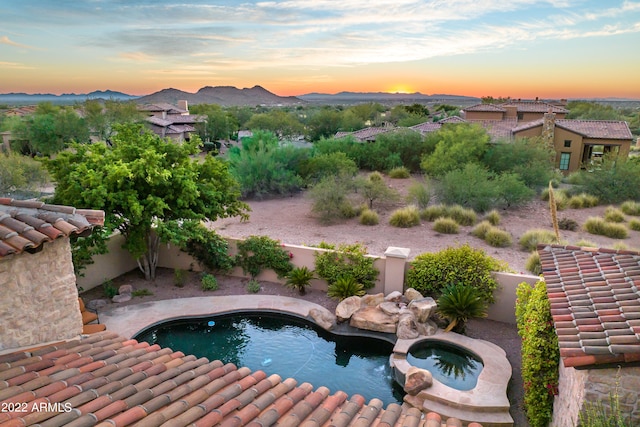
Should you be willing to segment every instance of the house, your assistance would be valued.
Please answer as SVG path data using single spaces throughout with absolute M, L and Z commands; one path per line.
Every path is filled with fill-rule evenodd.
M 464 118 L 468 121 L 487 121 L 515 121 L 519 123 L 534 121 L 542 118 L 545 113 L 552 112 L 560 119 L 564 118 L 569 112 L 566 108 L 553 104 L 537 100 L 533 101 L 524 101 L 520 100 L 499 104 L 478 104 L 464 109 Z
M 538 250 L 555 328 L 558 338 L 561 360 L 558 392 L 554 404 L 554 418 L 551 424 L 557 427 L 577 426 L 580 412 L 584 410 L 584 402 L 600 402 L 611 408 L 610 398 L 614 393 L 619 395 L 621 414 L 632 414 L 636 425 L 640 419 L 640 305 L 640 253 L 632 251 L 589 248 L 571 246 L 539 245 Z
M 187 100 L 178 101 L 178 106 L 166 103 L 145 104 L 138 106 L 138 110 L 147 115 L 146 120 L 147 124 L 154 133 L 163 138 L 168 137 L 176 141 L 188 141 L 192 133 L 196 131 L 195 124 L 205 120 L 202 116 L 189 114 Z
M 69 237 L 73 235 L 88 235 L 95 226 L 101 226 L 104 222 L 104 212 L 47 204 L 37 201 L 28 201 L 0 198 L 0 289 L 2 293 L 0 300 L 0 351 L 21 347 L 39 345 L 51 341 L 71 339 L 81 334 L 83 330 L 83 323 L 79 305 L 75 276 L 72 262 Z

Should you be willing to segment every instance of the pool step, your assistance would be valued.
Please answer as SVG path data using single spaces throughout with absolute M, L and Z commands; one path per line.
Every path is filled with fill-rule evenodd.
M 441 402 L 425 399 L 421 392 L 416 396 L 405 396 L 404 402 L 419 409 L 424 413 L 435 412 L 439 414 L 444 418 L 456 417 L 466 425 L 472 422 L 480 423 L 484 427 L 514 427 L 514 422 L 509 412 L 509 407 L 497 408 L 492 409 L 480 407 L 481 408 L 455 408 Z

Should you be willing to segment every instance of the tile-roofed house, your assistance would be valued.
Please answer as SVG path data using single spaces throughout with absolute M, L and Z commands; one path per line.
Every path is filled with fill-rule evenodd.
M 196 131 L 194 124 L 206 120 L 203 116 L 189 114 L 187 101 L 179 101 L 179 105 L 175 106 L 167 103 L 162 103 L 146 104 L 138 106 L 138 110 L 148 115 L 146 120 L 152 131 L 161 137 L 170 137 L 176 141 L 189 140 L 192 133 Z
M 76 282 L 71 256 L 69 237 L 73 235 L 86 236 L 94 227 L 104 225 L 104 211 L 77 209 L 73 207 L 46 204 L 39 201 L 26 201 L 0 198 L 0 291 L 3 296 L 0 300 L 0 350 L 9 349 L 38 344 L 53 340 L 68 339 L 81 333 L 83 324 L 79 306 Z
M 616 391 L 622 396 L 632 395 L 636 397 L 624 403 L 635 408 L 636 421 L 640 420 L 640 401 L 637 393 L 640 382 L 640 253 L 633 251 L 550 245 L 539 245 L 538 251 L 560 349 L 561 365 L 558 402 L 555 411 L 559 413 L 558 417 L 567 417 L 570 412 L 575 421 L 580 408 L 571 407 L 567 402 L 575 400 L 575 396 L 583 396 L 586 401 L 608 400 L 617 378 L 625 378 L 619 384 L 621 389 Z
M 339 132 L 334 135 L 335 138 L 342 138 L 348 136 L 353 137 L 356 141 L 361 142 L 373 142 L 378 135 L 399 129 L 392 126 L 386 126 L 384 127 L 369 127 L 365 128 L 352 132 Z
M 561 119 L 556 121 L 556 126 L 581 135 L 586 138 L 610 140 L 631 140 L 633 136 L 626 121 L 594 120 L 575 120 Z
M 520 101 L 511 101 L 499 104 L 478 104 L 464 109 L 464 118 L 469 121 L 482 120 L 515 120 L 519 122 L 523 122 L 538 120 L 546 113 L 551 112 L 557 115 L 558 118 L 564 118 L 569 111 L 566 108 L 542 101 Z
M 417 131 L 424 135 L 424 134 L 434 132 L 438 130 L 443 126 L 440 122 L 425 122 L 410 127 L 410 129 L 416 130 Z
M 0 355 L 0 402 L 4 407 L 18 409 L 0 412 L 0 427 L 19 427 L 37 424 L 43 427 L 72 426 L 123 427 L 133 425 L 141 427 L 154 426 L 284 426 L 383 426 L 424 427 L 461 426 L 460 420 L 444 420 L 435 413 L 423 414 L 419 409 L 393 403 L 386 407 L 376 398 L 368 402 L 360 395 L 348 396 L 340 390 L 332 393 L 329 389 L 287 379 L 216 360 L 212 361 L 131 339 L 127 340 L 112 332 L 108 331 L 33 350 Z M 476 423 L 470 423 L 469 427 L 482 427 Z

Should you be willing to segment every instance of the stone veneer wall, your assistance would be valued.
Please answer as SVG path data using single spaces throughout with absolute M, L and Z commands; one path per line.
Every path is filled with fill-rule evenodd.
M 0 291 L 2 295 L 0 299 L 0 351 L 19 347 L 34 346 L 44 343 L 72 338 L 82 333 L 82 320 L 79 308 L 78 297 L 68 238 L 62 238 L 50 243 L 44 243 L 41 251 L 33 254 L 24 253 L 0 260 Z
M 602 403 L 605 408 L 610 409 L 610 396 L 617 392 L 621 415 L 626 416 L 631 416 L 631 420 L 637 424 L 640 420 L 640 399 L 638 393 L 640 389 L 640 367 L 629 367 L 579 370 L 572 368 L 566 368 L 562 365 L 560 369 L 559 393 L 554 402 L 554 414 L 551 426 L 558 427 L 573 427 L 578 425 L 579 413 L 584 410 L 584 402 L 591 404 Z

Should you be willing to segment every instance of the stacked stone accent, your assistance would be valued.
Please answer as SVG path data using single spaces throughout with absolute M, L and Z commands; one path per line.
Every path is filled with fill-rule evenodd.
M 0 301 L 0 351 L 8 349 L 30 346 L 77 337 L 82 331 L 82 320 L 78 300 L 78 294 L 68 238 L 60 238 L 50 243 L 44 244 L 41 251 L 33 254 L 25 253 L 0 260 L 0 287 L 2 294 Z

